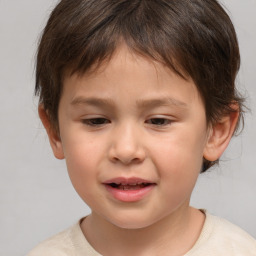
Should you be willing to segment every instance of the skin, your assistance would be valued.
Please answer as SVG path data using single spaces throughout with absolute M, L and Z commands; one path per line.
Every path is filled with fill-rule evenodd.
M 75 74 L 64 79 L 63 92 L 59 106 L 59 134 L 53 129 L 42 106 L 39 107 L 39 114 L 48 134 L 54 154 L 59 159 L 66 159 L 67 166 L 71 181 L 78 194 L 90 207 L 92 212 L 81 224 L 82 231 L 89 242 L 99 253 L 106 255 L 182 255 L 191 249 L 199 237 L 205 218 L 203 213 L 189 206 L 190 197 L 200 171 L 203 157 L 212 161 L 218 159 L 226 148 L 233 133 L 238 116 L 238 111 L 221 118 L 216 125 L 207 125 L 204 105 L 192 79 L 183 79 L 161 64 L 130 52 L 126 46 L 122 45 L 117 50 L 111 60 L 100 67 L 97 71 L 79 76 Z M 133 202 L 124 202 L 116 199 L 109 193 L 103 183 L 117 177 L 139 177 L 155 184 L 151 191 L 140 200 Z

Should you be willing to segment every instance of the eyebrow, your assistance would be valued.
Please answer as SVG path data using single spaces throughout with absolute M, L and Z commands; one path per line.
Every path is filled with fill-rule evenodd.
M 83 97 L 77 97 L 72 100 L 71 105 L 75 106 L 78 105 L 89 105 L 101 107 L 113 106 L 113 108 L 115 104 L 113 100 L 108 98 L 103 98 L 91 97 L 87 98 Z
M 187 105 L 186 103 L 176 99 L 168 97 L 164 97 L 162 98 L 155 98 L 149 99 L 137 100 L 137 105 L 142 108 L 152 107 L 163 106 L 171 106 L 169 105 L 185 108 L 187 107 Z
M 183 108 L 187 108 L 188 106 L 186 103 L 176 99 L 168 97 L 164 97 L 162 98 L 142 99 L 137 100 L 136 103 L 139 108 L 146 108 L 151 107 L 151 108 L 159 106 L 170 106 L 170 105 L 179 107 Z M 115 104 L 114 100 L 113 100 L 109 98 L 87 97 L 89 98 L 81 97 L 77 97 L 72 100 L 71 105 L 75 106 L 78 105 L 89 105 L 99 107 L 113 107 L 114 109 Z

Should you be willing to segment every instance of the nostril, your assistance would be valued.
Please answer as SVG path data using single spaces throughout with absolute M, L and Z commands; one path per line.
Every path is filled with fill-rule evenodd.
M 125 165 L 134 164 L 138 164 L 144 161 L 142 160 L 144 159 L 136 158 L 132 158 L 120 156 L 121 157 L 113 157 L 112 156 L 111 161 L 117 163 L 115 162 L 120 162 L 124 164 Z
M 119 162 L 124 164 L 125 165 L 134 164 L 138 164 L 144 161 L 146 154 L 146 153 L 142 146 L 132 146 L 134 147 L 122 143 L 122 145 L 115 145 L 117 144 L 112 145 L 110 149 L 109 148 L 108 156 L 111 161 L 112 162 L 116 163 Z

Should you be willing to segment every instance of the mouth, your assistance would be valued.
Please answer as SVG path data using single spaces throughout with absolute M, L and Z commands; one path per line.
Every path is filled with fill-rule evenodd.
M 110 184 L 106 184 L 106 185 L 116 189 L 123 190 L 138 190 L 146 187 L 152 185 L 152 183 L 134 183 L 130 184 L 114 183 L 108 183 Z
M 116 199 L 120 201 L 127 202 L 133 202 L 142 200 L 145 197 L 151 192 L 156 185 L 156 183 L 146 180 L 138 178 L 117 178 L 110 180 L 103 183 L 110 194 L 111 195 Z

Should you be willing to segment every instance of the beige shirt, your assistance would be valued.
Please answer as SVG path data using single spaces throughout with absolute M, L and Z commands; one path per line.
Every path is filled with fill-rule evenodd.
M 183 256 L 256 256 L 256 240 L 238 227 L 223 219 L 211 215 L 206 212 L 206 219 L 201 233 L 197 241 L 191 250 Z M 95 251 L 85 238 L 80 227 L 80 220 L 77 224 L 70 228 L 43 242 L 31 251 L 27 256 L 101 256 L 101 255 Z

